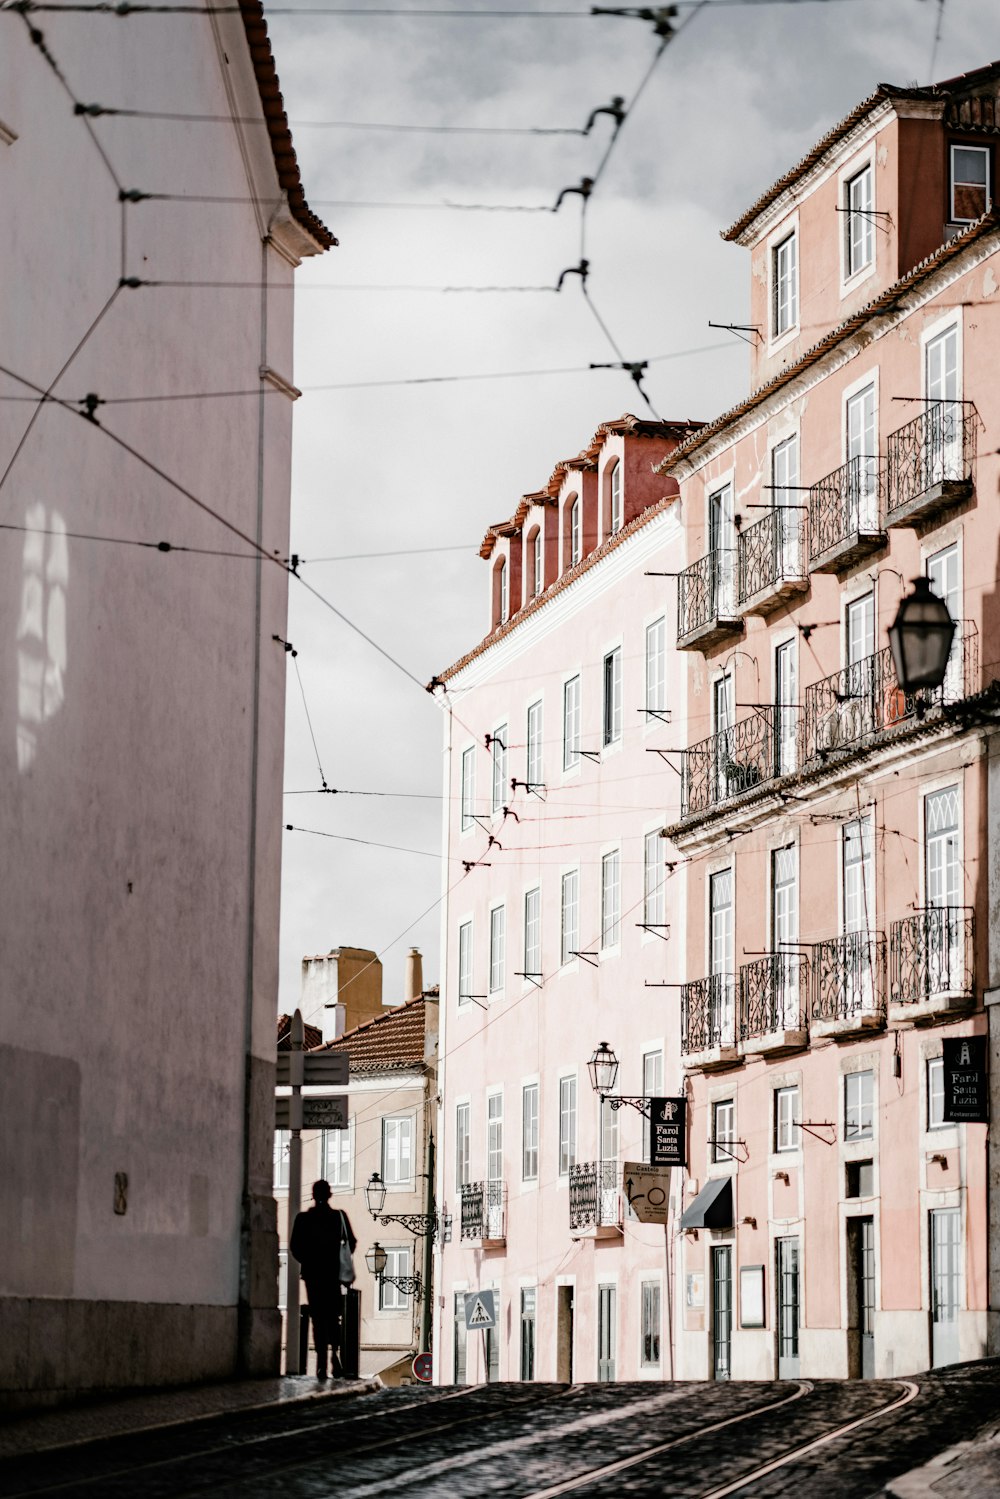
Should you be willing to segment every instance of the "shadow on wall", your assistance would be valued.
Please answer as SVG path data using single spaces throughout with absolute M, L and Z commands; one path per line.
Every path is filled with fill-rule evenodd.
M 79 1064 L 71 1059 L 0 1045 L 0 1295 L 47 1297 L 72 1296 L 74 1286 L 81 1085 Z

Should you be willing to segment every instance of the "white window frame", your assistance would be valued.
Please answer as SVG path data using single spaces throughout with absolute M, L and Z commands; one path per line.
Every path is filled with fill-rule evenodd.
M 460 764 L 460 830 L 463 835 L 470 832 L 475 826 L 474 816 L 475 812 L 476 754 L 476 746 L 474 742 L 463 749 Z
M 471 1002 L 472 986 L 474 982 L 474 922 L 471 915 L 458 924 L 457 987 L 457 1006 L 462 1009 Z
M 509 726 L 507 722 L 502 722 L 495 727 L 491 736 L 490 754 L 491 760 L 491 810 L 494 815 L 501 811 L 507 800 L 509 773 L 509 758 L 508 754 Z
M 410 1296 L 403 1292 L 394 1284 L 380 1276 L 379 1281 L 378 1309 L 380 1313 L 396 1314 L 408 1312 L 410 1302 Z M 402 1279 L 411 1275 L 411 1251 L 409 1246 L 395 1245 L 385 1245 L 386 1263 L 384 1267 L 384 1275 Z
M 667 713 L 666 697 L 667 693 L 666 648 L 666 615 L 660 615 L 645 626 L 645 700 L 644 709 L 647 728 L 664 721 L 659 715 Z
M 456 1192 L 461 1197 L 461 1188 L 471 1182 L 471 1101 L 466 1098 L 459 1098 L 455 1104 L 455 1184 Z
M 985 203 L 987 212 L 992 204 L 992 187 L 991 176 L 992 166 L 989 148 L 975 143 L 951 142 L 949 148 L 949 179 L 948 183 L 950 223 L 957 224 L 970 224 L 976 222 L 975 218 L 957 217 L 955 213 L 955 152 L 961 150 L 981 153 L 985 157 L 986 169 L 985 192 Z
M 567 566 L 571 568 L 582 560 L 582 496 L 578 493 L 571 495 L 568 504 L 569 513 L 568 520 L 568 541 L 569 551 Z
M 530 584 L 530 598 L 535 598 L 541 595 L 544 588 L 544 557 L 541 525 L 539 524 L 532 531 L 528 538 L 530 554 L 530 574 L 528 580 Z
M 543 721 L 543 699 L 539 698 L 529 704 L 526 711 L 526 769 L 525 778 L 528 784 L 530 794 L 539 794 L 544 788 Z
M 490 907 L 489 942 L 489 970 L 488 989 L 490 994 L 502 993 L 505 987 L 506 910 L 504 902 Z
M 522 1084 L 521 1098 L 521 1180 L 526 1183 L 537 1183 L 539 1176 L 540 1141 L 539 1114 L 540 1090 L 538 1079 L 534 1078 Z M 533 1096 L 533 1113 L 529 1111 L 528 1104 Z
M 710 1147 L 710 1157 L 712 1165 L 729 1165 L 735 1162 L 736 1129 L 735 1096 L 712 1101 L 709 1113 L 711 1126 Z
M 572 675 L 565 678 L 562 685 L 563 701 L 563 745 L 562 766 L 564 774 L 570 774 L 578 771 L 581 763 L 580 742 L 581 744 L 582 702 L 582 674 L 578 671 Z
M 580 936 L 580 868 L 577 866 L 571 869 L 562 870 L 560 878 L 560 969 L 573 969 L 577 967 Z M 569 889 L 572 895 L 572 902 L 567 902 L 567 882 L 571 882 Z M 572 926 L 567 919 L 568 912 L 572 912 Z
M 944 1119 L 944 1068 L 943 1056 L 924 1058 L 925 1077 L 926 1125 L 927 1131 L 935 1131 L 952 1127 L 951 1122 Z M 934 1118 L 934 1101 L 940 1099 L 940 1118 Z M 940 1086 L 932 1086 L 932 1071 L 935 1077 Z
M 613 952 L 620 948 L 622 908 L 621 893 L 621 850 L 619 845 L 604 852 L 601 858 L 601 923 L 600 948 L 602 953 Z
M 290 1130 L 275 1130 L 273 1148 L 273 1190 L 276 1194 L 281 1193 L 287 1193 L 289 1185 L 289 1153 L 291 1134 Z
M 856 159 L 839 174 L 839 201 L 842 209 L 843 231 L 841 238 L 841 295 L 848 293 L 871 276 L 876 270 L 877 252 L 876 179 L 874 155 L 870 154 L 864 159 Z M 852 234 L 855 218 L 859 218 L 866 227 L 861 238 L 867 247 L 867 258 L 860 260 L 855 266 L 852 262 Z M 856 209 L 851 205 L 852 190 L 866 175 L 868 179 L 868 195 L 867 212 L 862 212 L 863 204 Z
M 874 1069 L 867 1067 L 845 1072 L 843 1078 L 844 1142 L 849 1143 L 856 1141 L 872 1141 L 874 1137 L 876 1107 Z M 852 1113 L 856 1113 L 862 1122 L 860 1128 L 855 1128 L 849 1133 L 849 1120 Z M 858 1087 L 852 1087 L 850 1082 L 855 1079 L 859 1080 Z M 867 1127 L 862 1123 L 867 1112 L 869 1120 Z M 860 1079 L 867 1079 L 867 1085 L 860 1084 Z
M 641 1065 L 642 1091 L 644 1098 L 662 1097 L 664 1084 L 664 1052 L 662 1043 L 643 1047 L 641 1055 Z M 650 1152 L 650 1138 L 651 1120 L 645 1113 L 642 1122 L 642 1161 L 648 1163 Z
M 354 1191 L 355 1121 L 353 1117 L 348 1120 L 346 1128 L 339 1130 L 321 1130 L 320 1149 L 320 1175 L 328 1181 L 334 1192 Z M 331 1156 L 335 1152 L 337 1171 L 331 1171 Z
M 534 987 L 541 982 L 542 964 L 542 896 L 540 884 L 525 891 L 523 906 L 523 968 L 525 988 Z M 534 976 L 534 981 L 526 976 L 530 974 Z
M 773 1088 L 773 1151 L 777 1154 L 798 1151 L 801 1147 L 801 1135 L 796 1133 L 801 1124 L 801 1091 L 798 1084 L 789 1084 Z
M 645 925 L 661 930 L 648 930 L 643 933 L 643 940 L 657 939 L 663 935 L 662 929 L 665 925 L 666 905 L 666 864 L 664 850 L 664 841 L 658 827 L 645 833 L 643 840 L 643 921 Z
M 615 536 L 622 528 L 623 522 L 622 466 L 621 459 L 617 457 L 607 465 L 606 477 L 608 500 L 607 506 L 608 528 L 607 537 Z
M 412 1114 L 383 1115 L 381 1134 L 381 1177 L 389 1191 L 403 1191 L 412 1190 L 414 1179 L 414 1154 L 415 1138 L 414 1119 Z M 401 1174 L 405 1163 L 407 1171 L 406 1175 Z M 404 1151 L 403 1145 L 404 1139 L 407 1145 Z
M 561 1074 L 558 1079 L 557 1098 L 558 1109 L 557 1154 L 558 1177 L 567 1179 L 577 1161 L 578 1145 L 578 1078 L 575 1072 Z
M 622 646 L 620 642 L 604 653 L 602 661 L 602 750 L 606 751 L 621 743 L 623 735 L 623 657 Z
M 640 1377 L 649 1377 L 662 1369 L 664 1332 L 663 1327 L 664 1300 L 662 1274 L 651 1275 L 647 1273 L 642 1275 L 639 1286 L 639 1363 Z M 654 1359 L 646 1358 L 646 1291 L 646 1287 L 655 1288 L 657 1308 L 657 1325 L 655 1329 L 658 1356 Z
M 510 619 L 510 558 L 504 554 L 499 560 L 496 566 L 499 579 L 498 584 L 498 623 L 502 625 Z
M 768 241 L 768 313 L 769 353 L 774 351 L 796 335 L 799 327 L 800 307 L 800 269 L 798 216 L 791 222 L 786 221 Z M 779 327 L 778 322 L 779 307 L 780 255 L 787 245 L 792 245 L 791 258 L 791 289 L 789 299 L 788 322 Z

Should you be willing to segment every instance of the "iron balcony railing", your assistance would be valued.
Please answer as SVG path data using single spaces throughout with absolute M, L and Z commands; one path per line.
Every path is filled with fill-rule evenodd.
M 795 768 L 797 755 L 798 708 L 765 706 L 755 709 L 751 715 L 683 751 L 681 758 L 681 818 L 699 814 L 765 784 Z
M 679 638 L 687 637 L 719 620 L 736 622 L 735 591 L 736 553 L 731 549 L 712 550 L 680 573 L 678 580 L 678 617 L 677 634 Z
M 578 1163 L 571 1170 L 569 1180 L 569 1220 L 571 1230 L 602 1226 L 619 1227 L 622 1221 L 620 1182 L 620 1170 L 617 1160 L 604 1160 Z
M 882 932 L 863 930 L 847 933 L 812 944 L 812 994 L 809 1017 L 814 1021 L 884 1020 L 886 1001 L 886 940 Z
M 921 909 L 893 924 L 890 937 L 891 969 L 890 1000 L 892 1004 L 921 1004 L 947 994 L 966 995 L 973 993 L 974 937 L 974 913 L 971 907 L 935 906 Z
M 681 1047 L 682 1055 L 691 1055 L 717 1048 L 733 1047 L 736 1041 L 736 1027 L 735 980 L 733 974 L 717 974 L 683 985 L 681 991 L 681 1016 L 682 1024 Z
M 461 1189 L 461 1239 L 466 1240 L 501 1240 L 505 1238 L 505 1221 L 507 1194 L 505 1182 L 491 1181 L 464 1184 Z
M 887 520 L 891 521 L 895 513 L 909 509 L 918 500 L 941 484 L 970 485 L 974 483 L 978 428 L 982 425 L 974 406 L 958 401 L 942 400 L 930 402 L 921 414 L 889 436 L 887 444 L 886 497 Z
M 786 581 L 801 579 L 805 576 L 805 550 L 806 510 L 801 506 L 777 506 L 753 525 L 741 531 L 738 541 L 737 597 L 739 607 L 743 609 L 749 601 Z
M 780 1033 L 805 1030 L 808 965 L 804 954 L 790 952 L 771 953 L 741 966 L 739 981 L 739 1040 L 744 1041 L 766 1038 Z
M 874 456 L 859 456 L 851 459 L 809 489 L 809 558 L 811 563 L 856 536 L 878 534 L 881 528 L 883 477 L 879 459 Z

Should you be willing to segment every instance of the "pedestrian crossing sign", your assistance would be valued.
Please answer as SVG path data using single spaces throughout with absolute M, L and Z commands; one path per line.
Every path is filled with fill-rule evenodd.
M 467 1330 L 490 1330 L 496 1327 L 495 1299 L 493 1290 L 482 1290 L 465 1294 L 465 1322 Z

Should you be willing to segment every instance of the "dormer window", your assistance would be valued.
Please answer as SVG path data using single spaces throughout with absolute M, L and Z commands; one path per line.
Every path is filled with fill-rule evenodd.
M 574 566 L 581 560 L 582 554 L 581 502 L 575 494 L 568 503 L 568 548 L 569 566 Z
M 509 578 L 506 558 L 502 557 L 497 562 L 494 572 L 494 601 L 495 623 L 502 624 L 506 622 L 509 616 Z
M 537 527 L 529 536 L 528 541 L 531 585 L 532 597 L 536 597 L 542 592 L 543 584 L 543 551 L 541 533 Z
M 621 465 L 616 461 L 610 470 L 607 481 L 608 491 L 608 535 L 614 535 L 621 529 L 622 519 Z
M 950 198 L 950 222 L 955 223 L 970 223 L 978 219 L 986 212 L 991 200 L 990 167 L 990 153 L 988 147 L 958 145 L 951 145 Z
M 872 264 L 874 257 L 873 194 L 873 169 L 870 163 L 845 183 L 845 259 L 846 274 L 849 279 Z
M 797 235 L 794 231 L 772 248 L 772 338 L 779 338 L 796 326 L 798 319 Z

